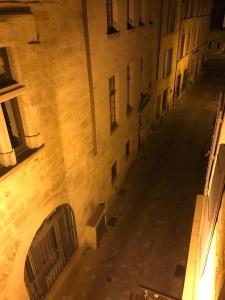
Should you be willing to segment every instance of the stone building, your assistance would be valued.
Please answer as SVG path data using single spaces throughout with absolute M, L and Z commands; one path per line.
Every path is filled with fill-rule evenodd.
M 205 49 L 208 45 L 207 31 L 211 1 L 182 1 L 168 0 L 162 1 L 132 0 L 90 1 L 17 0 L 0 2 L 0 161 L 0 300 L 44 299 L 61 272 L 65 271 L 68 261 L 87 246 L 95 246 L 107 218 L 107 208 L 113 200 L 128 169 L 151 130 L 158 126 L 163 115 L 173 107 L 190 83 L 198 79 Z
M 225 193 L 224 189 L 225 177 L 225 96 L 222 91 L 217 115 L 208 165 L 204 195 L 198 195 L 196 201 L 195 214 L 193 224 L 191 241 L 190 245 L 188 262 L 186 275 L 184 293 L 184 299 L 222 300 L 225 296 L 224 263 L 224 245 L 225 241 L 224 237 L 225 219 Z

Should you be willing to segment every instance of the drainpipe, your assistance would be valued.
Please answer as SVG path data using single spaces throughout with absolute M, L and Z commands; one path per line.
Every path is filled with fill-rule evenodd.
M 97 153 L 97 146 L 96 127 L 95 107 L 94 96 L 93 84 L 92 69 L 91 59 L 90 46 L 89 32 L 88 23 L 87 4 L 87 0 L 82 0 L 83 18 L 83 26 L 84 32 L 85 46 L 87 63 L 87 67 L 89 86 L 90 101 L 91 109 L 92 128 L 93 142 L 93 152 L 95 156 Z
M 158 49 L 158 53 L 157 68 L 157 79 L 159 82 L 159 70 L 160 58 L 161 44 L 162 34 L 162 30 L 163 14 L 163 0 L 161 0 L 161 4 L 160 17 L 159 32 L 159 36 Z
M 182 6 L 182 2 L 181 4 L 180 16 L 179 26 L 178 39 L 177 48 L 176 65 L 175 76 L 174 80 L 173 97 L 173 107 L 175 104 L 175 100 L 176 98 L 175 99 L 176 91 L 176 82 L 178 70 L 178 62 L 179 58 L 180 42 L 181 29 L 182 17 L 182 11 L 183 7 Z

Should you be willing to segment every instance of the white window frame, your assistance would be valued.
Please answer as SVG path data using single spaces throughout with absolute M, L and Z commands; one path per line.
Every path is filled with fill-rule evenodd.
M 12 55 L 12 48 L 7 45 L 0 45 L 0 47 L 6 49 L 10 68 L 12 75 L 13 80 L 16 82 L 8 86 L 0 89 L 0 103 L 4 103 L 12 99 L 17 98 L 18 105 L 19 111 L 22 121 L 22 125 L 24 132 L 25 144 L 27 149 L 30 148 L 30 149 L 39 148 L 42 144 L 40 134 L 34 127 L 31 120 L 30 115 L 26 114 L 22 104 L 27 97 L 26 92 L 26 88 L 22 85 L 18 83 L 17 77 L 15 73 L 15 64 L 11 61 Z M 17 160 L 16 153 L 11 144 L 10 138 L 4 115 L 2 110 L 2 106 L 0 104 L 0 166 L 6 167 L 13 166 L 17 164 Z

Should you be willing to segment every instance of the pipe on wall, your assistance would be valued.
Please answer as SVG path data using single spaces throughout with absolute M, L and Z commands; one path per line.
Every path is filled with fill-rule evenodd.
M 94 93 L 93 85 L 92 68 L 91 58 L 90 45 L 89 35 L 88 20 L 87 6 L 87 2 L 86 0 L 82 0 L 83 20 L 84 37 L 85 41 L 85 46 L 87 63 L 87 67 L 89 86 L 90 101 L 91 109 L 92 128 L 93 140 L 93 152 L 95 156 L 97 153 L 97 145 L 96 126 L 95 108 Z

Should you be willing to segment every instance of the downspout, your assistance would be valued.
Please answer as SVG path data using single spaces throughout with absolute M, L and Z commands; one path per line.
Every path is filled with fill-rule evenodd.
M 180 16 L 177 17 L 180 17 L 179 24 L 178 40 L 177 44 L 177 48 L 176 65 L 175 76 L 174 80 L 173 97 L 173 106 L 175 105 L 175 101 L 176 97 L 175 99 L 176 91 L 176 85 L 177 81 L 176 83 L 178 68 L 178 60 L 179 56 L 180 44 L 181 26 L 182 20 L 181 15 L 182 17 L 182 11 L 183 7 L 182 6 L 182 2 L 181 5 Z
M 82 0 L 83 18 L 83 25 L 84 33 L 85 45 L 87 64 L 88 79 L 89 85 L 90 102 L 91 108 L 92 130 L 93 140 L 93 151 L 94 155 L 97 155 L 97 145 L 96 126 L 95 108 L 94 95 L 93 83 L 92 70 L 91 58 L 90 47 L 90 43 L 89 34 L 88 21 L 87 4 L 87 0 Z
M 159 36 L 158 49 L 158 54 L 157 67 L 156 78 L 157 76 L 156 80 L 159 81 L 159 71 L 160 57 L 161 47 L 162 31 L 163 14 L 163 0 L 161 0 L 161 4 L 160 17 L 159 32 Z

